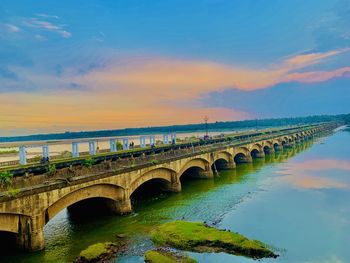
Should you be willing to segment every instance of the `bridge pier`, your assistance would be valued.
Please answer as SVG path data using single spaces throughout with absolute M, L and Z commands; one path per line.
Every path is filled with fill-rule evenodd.
M 203 170 L 199 171 L 199 178 L 207 179 L 214 178 L 214 174 L 212 168 L 211 170 L 211 165 L 206 165 L 205 170 Z
M 182 188 L 181 187 L 181 183 L 176 181 L 173 182 L 166 185 L 166 189 L 164 189 L 165 191 L 172 192 L 181 192 Z
M 126 199 L 118 201 L 115 202 L 113 207 L 111 207 L 112 211 L 113 211 L 117 214 L 121 215 L 126 214 L 132 212 L 131 198 L 127 198 Z
M 19 228 L 17 236 L 17 247 L 25 251 L 30 251 L 30 252 L 42 250 L 45 246 L 44 235 L 43 233 L 44 221 L 41 215 L 29 218 L 30 217 L 20 217 L 19 222 Z
M 229 161 L 229 162 L 221 164 L 220 168 L 224 170 L 226 170 L 235 169 L 236 167 L 236 163 L 232 160 Z

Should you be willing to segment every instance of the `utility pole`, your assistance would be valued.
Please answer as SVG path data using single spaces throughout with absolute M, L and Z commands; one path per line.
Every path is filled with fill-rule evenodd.
M 208 128 L 207 127 L 209 118 L 206 116 L 204 117 L 205 125 L 205 139 L 208 139 Z

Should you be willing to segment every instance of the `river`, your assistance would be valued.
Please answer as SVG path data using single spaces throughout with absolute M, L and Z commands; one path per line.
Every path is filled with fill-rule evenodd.
M 270 245 L 281 256 L 276 259 L 266 259 L 262 262 L 277 262 L 332 263 L 349 262 L 350 258 L 350 139 L 350 131 L 342 130 L 328 137 L 319 138 L 296 146 L 292 149 L 267 157 L 263 160 L 255 160 L 253 164 L 239 165 L 236 170 L 221 171 L 218 176 L 212 180 L 185 180 L 182 185 L 182 192 L 173 194 L 165 193 L 136 203 L 132 214 L 125 216 L 107 216 L 96 219 L 88 219 L 79 221 L 73 220 L 65 210 L 61 212 L 45 226 L 46 251 L 28 254 L 13 254 L 1 257 L 1 262 L 72 262 L 83 248 L 97 242 L 113 240 L 118 233 L 127 234 L 131 239 L 129 248 L 126 254 L 118 258 L 118 262 L 143 262 L 142 254 L 153 246 L 147 234 L 153 227 L 165 221 L 177 219 L 204 221 L 217 227 L 238 232 L 248 237 L 260 240 Z M 223 253 L 188 253 L 200 262 L 257 262 L 251 259 Z

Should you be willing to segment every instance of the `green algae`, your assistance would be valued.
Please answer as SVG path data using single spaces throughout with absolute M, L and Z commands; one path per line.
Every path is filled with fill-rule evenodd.
M 196 263 L 197 261 L 187 256 L 181 255 L 177 255 L 168 251 L 155 250 L 151 250 L 147 252 L 146 253 L 144 257 L 145 261 L 145 262 L 152 263 Z
M 226 253 L 242 255 L 253 258 L 263 258 L 268 257 L 276 258 L 277 256 L 272 251 L 267 248 L 265 244 L 257 240 L 250 240 L 240 234 L 222 230 L 219 230 L 199 222 L 174 221 L 160 225 L 156 230 L 152 231 L 152 239 L 154 243 L 163 246 L 168 246 L 183 250 L 199 252 L 226 252 Z
M 107 242 L 105 243 L 98 243 L 91 245 L 87 248 L 85 250 L 81 251 L 78 258 L 75 262 L 82 263 L 104 262 L 106 262 L 104 261 L 114 257 L 118 250 L 120 245 L 115 243 Z

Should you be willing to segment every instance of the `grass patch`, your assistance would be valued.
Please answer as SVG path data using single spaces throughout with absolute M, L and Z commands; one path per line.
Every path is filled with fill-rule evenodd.
M 253 258 L 278 257 L 272 251 L 268 249 L 264 243 L 256 240 L 250 240 L 240 234 L 216 229 L 199 222 L 174 221 L 163 224 L 151 233 L 153 242 L 159 245 L 172 247 L 188 251 L 203 252 L 224 252 L 232 254 L 243 255 Z
M 185 256 L 177 255 L 168 251 L 150 250 L 144 255 L 145 262 L 152 263 L 195 263 L 198 262 L 194 259 L 187 256 Z
M 111 243 L 97 243 L 90 246 L 84 250 L 80 252 L 80 257 L 85 258 L 85 259 L 90 261 L 96 259 L 97 259 L 105 254 L 109 253 L 108 252 L 108 245 Z

